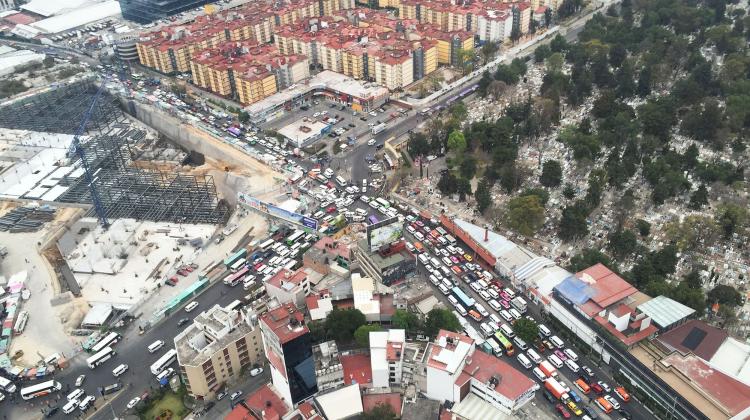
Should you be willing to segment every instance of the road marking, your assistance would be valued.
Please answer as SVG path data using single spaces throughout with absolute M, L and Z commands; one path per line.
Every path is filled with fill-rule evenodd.
M 98 414 L 106 407 L 109 405 L 121 395 L 128 387 L 126 384 L 121 390 L 114 394 L 112 394 L 112 397 L 104 404 L 99 408 L 94 411 L 91 415 L 85 418 L 85 420 L 88 420 L 92 418 Z M 104 398 L 104 396 L 100 396 L 100 398 Z M 96 408 L 95 404 L 93 408 Z

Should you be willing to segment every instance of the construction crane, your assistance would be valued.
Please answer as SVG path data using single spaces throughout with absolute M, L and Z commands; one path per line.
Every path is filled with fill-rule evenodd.
M 84 171 L 86 181 L 88 184 L 95 211 L 99 221 L 105 229 L 110 225 L 106 216 L 106 211 L 100 197 L 95 184 L 95 174 L 91 174 L 85 155 L 85 151 L 80 141 L 80 137 L 85 133 L 86 126 L 92 117 L 97 103 L 105 88 L 105 85 L 109 79 L 103 80 L 83 118 L 75 134 L 71 145 L 68 151 L 68 157 L 77 156 L 81 161 Z

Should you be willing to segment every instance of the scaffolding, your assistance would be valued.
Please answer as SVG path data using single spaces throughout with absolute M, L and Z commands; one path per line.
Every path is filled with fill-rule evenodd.
M 141 169 L 133 164 L 132 145 L 144 137 L 144 131 L 133 128 L 117 104 L 117 98 L 103 92 L 81 138 L 81 145 L 85 152 L 85 158 L 107 219 L 126 218 L 177 223 L 195 223 L 224 224 L 231 213 L 225 201 L 219 199 L 213 177 L 206 175 L 197 175 Z M 14 102 L 0 109 L 0 127 L 72 134 L 77 130 L 98 89 L 91 79 L 57 87 L 37 95 Z M 70 174 L 60 179 L 60 184 L 69 188 L 55 201 L 63 203 L 93 204 L 90 186 L 85 177 Z M 93 205 L 86 216 L 97 217 Z M 82 163 L 79 159 L 74 165 L 82 168 Z

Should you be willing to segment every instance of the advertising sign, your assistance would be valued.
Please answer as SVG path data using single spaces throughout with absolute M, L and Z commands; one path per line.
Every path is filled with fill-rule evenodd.
M 317 230 L 318 226 L 317 220 L 310 218 L 298 213 L 288 211 L 240 192 L 238 192 L 238 202 L 257 211 L 295 224 L 300 225 L 313 230 Z
M 377 251 L 383 247 L 399 240 L 403 237 L 403 223 L 399 222 L 398 218 L 394 217 L 375 224 L 369 225 L 367 227 L 367 238 L 369 247 L 371 252 Z

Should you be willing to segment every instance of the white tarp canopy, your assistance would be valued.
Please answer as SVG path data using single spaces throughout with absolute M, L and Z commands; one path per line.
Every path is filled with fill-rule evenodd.
M 97 3 L 48 18 L 31 24 L 31 26 L 45 33 L 51 34 L 63 32 L 105 19 L 111 17 L 116 16 L 121 13 L 120 7 L 118 2 L 114 0 L 108 0 L 108 1 Z
M 90 309 L 83 320 L 81 324 L 83 326 L 102 326 L 109 318 L 112 315 L 113 309 L 112 305 L 106 304 L 96 304 Z

